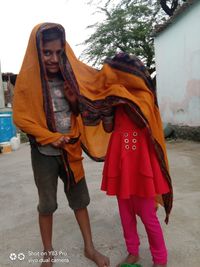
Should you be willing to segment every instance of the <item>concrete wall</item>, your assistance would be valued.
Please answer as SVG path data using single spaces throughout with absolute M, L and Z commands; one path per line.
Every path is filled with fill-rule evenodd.
M 1 67 L 1 61 L 0 63 L 0 108 L 4 108 L 5 106 L 4 92 L 2 80 Z
M 200 126 L 200 35 L 199 31 L 200 19 L 200 1 L 192 6 L 175 20 L 172 24 L 157 36 L 155 38 L 155 47 L 157 76 L 157 87 L 159 104 L 162 116 L 164 122 L 168 122 L 179 125 Z

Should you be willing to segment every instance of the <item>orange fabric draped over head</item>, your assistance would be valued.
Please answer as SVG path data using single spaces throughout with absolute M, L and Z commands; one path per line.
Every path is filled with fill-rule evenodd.
M 170 193 L 162 196 L 165 209 L 168 216 L 172 206 L 172 187 L 168 167 L 165 143 L 159 109 L 157 103 L 156 93 L 152 85 L 150 77 L 142 64 L 137 58 L 122 54 L 115 57 L 114 59 L 106 61 L 101 70 L 97 70 L 85 64 L 78 60 L 67 42 L 65 43 L 65 53 L 66 59 L 61 65 L 63 77 L 67 85 L 76 95 L 83 107 L 82 115 L 90 111 L 96 114 L 103 109 L 120 104 L 127 104 L 139 115 L 140 119 L 144 121 L 147 127 L 156 151 L 161 168 L 170 188 Z M 41 76 L 41 63 L 39 63 L 37 38 L 44 29 L 53 27 L 57 27 L 64 33 L 63 27 L 59 24 L 48 23 L 38 25 L 34 28 L 31 34 L 21 70 L 18 76 L 14 96 L 14 120 L 18 127 L 27 133 L 34 136 L 37 142 L 43 145 L 56 141 L 62 134 L 49 129 L 48 124 L 47 115 L 44 110 L 44 93 L 43 84 Z M 80 115 L 77 117 L 73 114 L 71 131 L 68 136 L 77 138 L 81 132 L 80 140 L 85 151 L 94 159 L 99 160 L 103 160 L 105 156 L 110 135 L 104 131 L 99 116 L 97 119 L 86 117 L 87 123 L 84 123 Z M 64 149 L 68 152 L 70 163 L 74 172 L 80 174 L 76 176 L 78 181 L 83 174 L 83 170 L 76 163 L 81 161 L 81 157 L 80 142 L 74 144 L 66 145 Z
M 17 78 L 16 85 L 14 90 L 13 109 L 13 116 L 15 124 L 24 132 L 34 137 L 37 143 L 41 145 L 49 144 L 59 139 L 63 134 L 49 129 L 47 114 L 45 112 L 44 89 L 44 78 L 47 84 L 47 78 L 42 74 L 41 65 L 39 58 L 39 52 L 37 47 L 41 42 L 41 34 L 43 30 L 53 27 L 62 27 L 56 24 L 51 23 L 49 24 L 42 24 L 38 25 L 32 30 L 25 55 L 20 72 Z M 82 151 L 80 143 L 80 139 L 74 144 L 69 144 L 64 147 L 64 149 L 67 153 L 68 160 L 70 164 L 70 167 L 73 172 L 76 182 L 85 176 L 82 164 Z M 80 134 L 76 116 L 72 114 L 71 119 L 71 132 L 66 135 L 77 140 Z M 54 119 L 52 117 L 48 120 Z

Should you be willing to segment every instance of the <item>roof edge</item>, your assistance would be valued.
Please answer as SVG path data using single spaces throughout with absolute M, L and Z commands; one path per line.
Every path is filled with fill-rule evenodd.
M 173 24 L 177 18 L 187 10 L 193 5 L 199 1 L 197 0 L 188 0 L 187 2 L 182 5 L 178 8 L 177 8 L 172 17 L 162 24 L 159 24 L 155 26 L 155 31 L 154 29 L 153 36 L 155 37 L 157 36 L 167 28 Z

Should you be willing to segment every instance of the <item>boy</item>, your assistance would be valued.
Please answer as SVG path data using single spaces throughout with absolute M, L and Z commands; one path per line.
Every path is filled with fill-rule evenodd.
M 82 163 L 81 149 L 79 137 L 80 135 L 76 118 L 79 112 L 78 107 L 77 88 L 77 84 L 73 84 L 71 77 L 73 75 L 65 53 L 65 33 L 63 28 L 60 24 L 47 23 L 36 26 L 33 30 L 30 37 L 29 42 L 20 73 L 19 73 L 15 89 L 13 105 L 13 114 L 15 123 L 20 129 L 28 134 L 30 140 L 32 165 L 35 181 L 38 190 L 39 200 L 38 210 L 39 214 L 39 224 L 44 250 L 47 254 L 48 262 L 43 262 L 40 267 L 52 267 L 52 254 L 47 252 L 53 251 L 52 240 L 52 234 L 53 214 L 57 208 L 57 203 L 56 198 L 58 175 L 64 183 L 64 189 L 70 206 L 73 210 L 83 236 L 85 256 L 93 261 L 100 267 L 109 266 L 109 259 L 100 253 L 95 249 L 93 244 L 87 207 L 90 201 L 87 186 L 85 181 Z

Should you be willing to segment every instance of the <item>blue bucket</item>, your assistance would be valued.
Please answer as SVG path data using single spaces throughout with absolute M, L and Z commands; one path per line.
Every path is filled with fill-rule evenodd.
M 7 112 L 5 113 L 0 113 L 0 142 L 5 142 L 10 141 L 10 139 L 14 136 L 16 136 L 16 128 L 13 123 L 12 118 L 12 113 Z

